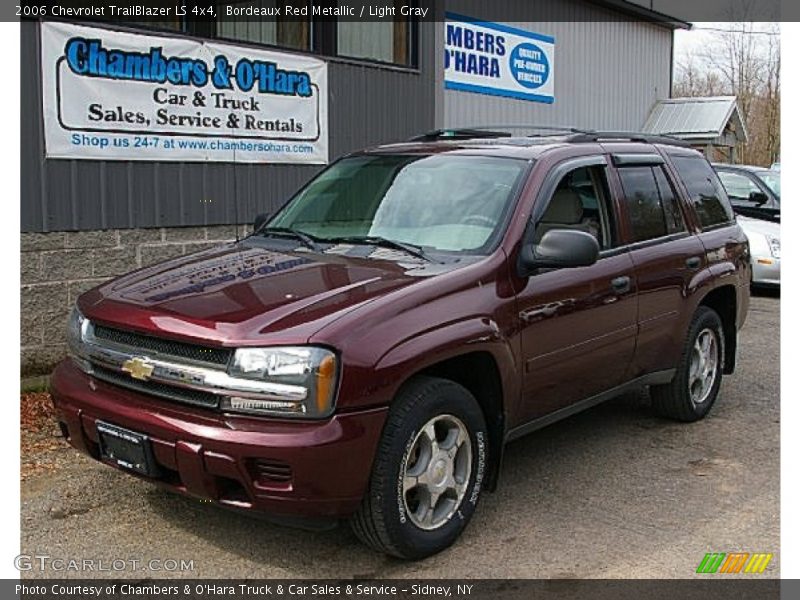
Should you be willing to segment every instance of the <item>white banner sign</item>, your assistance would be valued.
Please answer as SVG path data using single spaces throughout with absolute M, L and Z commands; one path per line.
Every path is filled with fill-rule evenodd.
M 327 93 L 327 63 L 313 58 L 223 44 L 152 35 L 142 35 L 62 23 L 41 23 L 43 95 L 46 153 L 48 157 L 111 160 L 242 161 L 247 162 L 323 164 L 328 162 Z
M 550 103 L 554 103 L 554 61 L 555 39 L 551 36 L 531 32 L 502 24 L 487 22 L 446 12 L 444 69 L 445 89 L 464 91 Z

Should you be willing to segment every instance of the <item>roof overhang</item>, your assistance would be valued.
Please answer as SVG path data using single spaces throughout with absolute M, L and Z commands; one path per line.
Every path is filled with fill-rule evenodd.
M 593 4 L 599 5 L 644 21 L 648 21 L 672 29 L 681 29 L 688 30 L 692 28 L 692 23 L 670 16 L 637 3 L 624 0 L 586 0 Z

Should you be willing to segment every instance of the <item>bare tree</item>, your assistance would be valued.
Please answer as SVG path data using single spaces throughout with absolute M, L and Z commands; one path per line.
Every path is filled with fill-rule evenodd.
M 780 64 L 781 60 L 780 47 L 779 28 L 777 24 L 773 22 L 770 29 L 777 34 L 768 39 L 768 58 L 766 62 L 764 74 L 766 81 L 762 94 L 763 100 L 763 106 L 761 118 L 765 140 L 763 149 L 770 164 L 780 159 Z
M 774 23 L 767 25 L 749 22 L 725 23 L 713 32 L 711 42 L 702 50 L 688 55 L 677 63 L 673 91 L 676 97 L 730 95 L 736 96 L 739 108 L 749 135 L 749 141 L 737 148 L 737 156 L 745 163 L 768 165 L 778 159 L 780 154 L 780 38 L 778 25 Z
M 698 53 L 694 52 L 686 56 L 676 63 L 675 81 L 673 83 L 673 95 L 677 97 L 687 97 L 716 96 L 725 94 L 722 81 L 717 73 L 707 68 L 704 58 Z

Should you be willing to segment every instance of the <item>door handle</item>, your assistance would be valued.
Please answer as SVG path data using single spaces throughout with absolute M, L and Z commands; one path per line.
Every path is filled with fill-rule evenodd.
M 621 276 L 615 278 L 611 280 L 611 286 L 615 293 L 620 294 L 625 293 L 630 290 L 631 280 L 629 276 Z
M 701 265 L 701 258 L 698 256 L 692 256 L 694 257 L 687 258 L 685 262 L 686 266 L 690 269 L 698 269 Z

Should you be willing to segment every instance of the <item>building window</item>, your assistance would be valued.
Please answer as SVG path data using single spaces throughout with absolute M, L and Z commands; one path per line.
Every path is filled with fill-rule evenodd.
M 412 67 L 417 67 L 418 19 L 399 15 L 401 7 L 408 4 L 405 0 L 390 0 L 397 16 L 386 20 L 365 22 L 341 20 L 335 17 L 312 17 L 286 16 L 284 12 L 289 5 L 295 8 L 306 5 L 305 0 L 239 0 L 223 4 L 217 3 L 215 18 L 193 17 L 187 8 L 187 15 L 169 20 L 133 20 L 125 18 L 111 19 L 112 23 L 155 30 L 171 30 L 205 38 L 234 42 L 242 42 L 314 53 L 326 56 L 338 56 Z M 280 8 L 280 16 L 258 18 L 242 11 L 251 7 L 256 14 L 275 14 Z M 336 6 L 335 0 L 316 0 L 306 6 Z M 233 8 L 233 14 L 228 15 L 227 7 Z
M 178 17 L 174 16 L 171 18 L 145 20 L 139 20 L 123 18 L 115 19 L 112 21 L 131 27 L 154 28 L 180 32 L 184 31 L 183 20 Z
M 217 21 L 216 36 L 220 38 L 275 46 L 300 50 L 311 50 L 310 21 L 305 19 L 279 17 L 260 20 L 255 18 L 247 19 L 231 17 L 220 14 Z M 276 0 L 250 0 L 246 1 L 230 3 L 236 8 L 251 7 L 261 10 L 274 9 L 284 5 Z
M 338 21 L 337 29 L 338 55 L 348 57 L 365 59 L 404 65 L 410 65 L 409 45 L 409 33 L 410 29 L 408 19 L 390 21 L 368 22 Z

